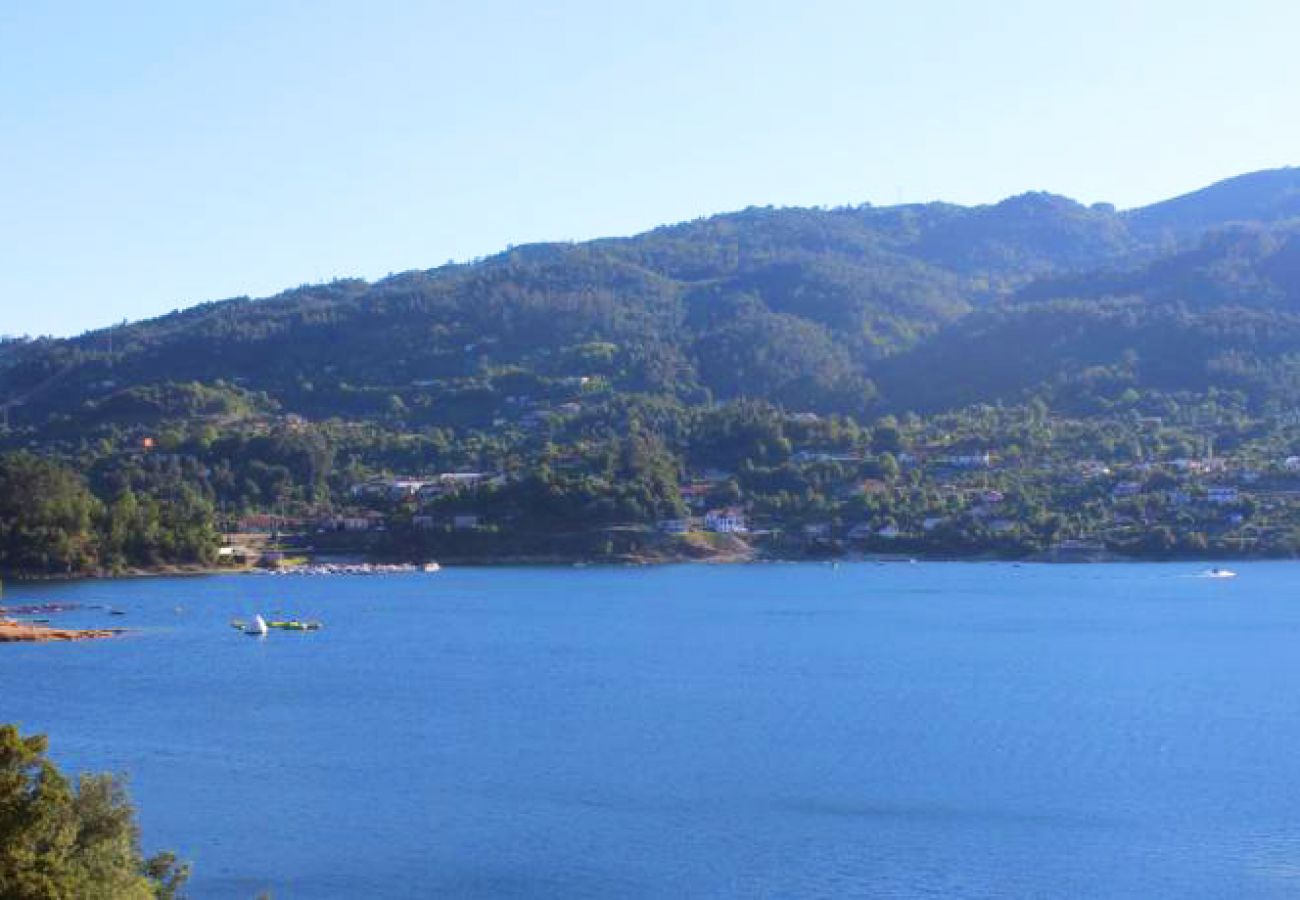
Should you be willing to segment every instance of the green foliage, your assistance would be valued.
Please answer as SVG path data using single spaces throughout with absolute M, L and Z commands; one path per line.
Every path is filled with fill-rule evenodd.
M 947 204 L 827 209 L 757 208 L 654 230 L 632 238 L 522 247 L 471 264 L 300 288 L 263 301 L 229 300 L 75 339 L 0 342 L 0 391 L 11 422 L 0 447 L 37 450 L 57 466 L 24 454 L 0 462 L 0 566 L 49 573 L 211 560 L 216 531 L 255 511 L 305 519 L 378 511 L 412 544 L 421 529 L 451 547 L 515 547 L 600 530 L 585 546 L 627 550 L 655 520 L 684 515 L 684 485 L 696 505 L 739 504 L 787 543 L 791 529 L 820 537 L 887 530 L 890 549 L 1026 554 L 1085 537 L 1140 553 L 1293 552 L 1291 481 L 1279 471 L 1264 500 L 1226 512 L 1168 499 L 1196 485 L 1182 472 L 1134 508 L 1081 481 L 1075 465 L 1086 458 L 1125 470 L 1208 454 L 1207 445 L 1273 466 L 1298 450 L 1290 422 L 1300 401 L 1300 226 L 1300 173 L 1289 169 L 1225 183 L 1172 202 L 1126 213 L 1038 192 L 971 209 Z M 371 477 L 489 472 L 491 483 L 434 498 L 361 498 L 352 489 Z M 991 452 L 1001 460 L 996 471 L 956 472 L 927 458 Z M 976 477 L 1010 497 L 996 513 L 973 503 Z M 456 515 L 480 515 L 488 524 L 453 534 Z
M 164 486 L 154 486 L 167 495 L 138 494 L 126 486 L 107 505 L 91 492 L 83 478 L 65 465 L 24 452 L 0 455 L 0 570 L 27 574 L 76 574 L 100 568 L 117 569 L 132 566 L 153 566 L 168 563 L 211 563 L 217 543 L 212 505 L 178 476 Z
M 968 208 L 942 204 L 882 208 L 754 209 L 659 229 L 627 239 L 521 247 L 473 264 L 406 273 L 370 285 L 357 279 L 305 287 L 263 301 L 229 300 L 114 329 L 70 340 L 9 341 L 0 354 L 0 397 L 22 401 L 9 408 L 10 419 L 41 439 L 75 440 L 91 429 L 252 420 L 286 410 L 309 416 L 363 419 L 406 431 L 426 426 L 484 429 L 523 418 L 532 406 L 607 393 L 651 393 L 698 405 L 716 399 L 761 399 L 790 408 L 870 418 L 883 410 L 952 409 L 974 402 L 1044 395 L 1082 408 L 1130 388 L 1205 390 L 1209 385 L 1245 390 L 1256 403 L 1300 398 L 1300 233 L 1286 219 L 1299 211 L 1300 175 L 1284 169 L 1227 182 L 1182 199 L 1125 214 L 1047 194 L 1027 194 L 993 205 Z
M 92 565 L 96 557 L 96 535 L 93 525 L 102 508 L 80 478 L 70 470 L 28 453 L 17 453 L 0 458 L 0 569 L 50 573 L 79 571 Z
M 82 775 L 75 786 L 46 758 L 47 742 L 43 736 L 22 737 L 13 725 L 0 725 L 0 896 L 10 900 L 167 900 L 177 898 L 189 872 L 170 852 L 144 858 L 134 810 L 120 781 L 109 775 Z

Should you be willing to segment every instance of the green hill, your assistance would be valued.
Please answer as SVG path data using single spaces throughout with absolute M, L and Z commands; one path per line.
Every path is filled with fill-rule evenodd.
M 9 398 L 11 421 L 37 429 L 54 416 L 129 419 L 141 388 L 176 393 L 163 383 L 195 384 L 262 397 L 284 410 L 311 416 L 384 414 L 398 401 L 419 421 L 470 425 L 500 419 L 513 385 L 544 392 L 565 379 L 600 376 L 616 391 L 663 393 L 693 401 L 759 396 L 792 407 L 867 415 L 875 402 L 874 372 L 880 360 L 917 347 L 946 325 L 1038 278 L 1112 265 L 1143 251 L 1122 216 L 1105 207 L 1086 208 L 1059 196 L 1030 193 L 992 206 L 966 208 L 943 204 L 882 208 L 754 209 L 664 228 L 630 238 L 521 247 L 472 264 L 406 273 L 371 284 L 355 280 L 299 288 L 265 300 L 232 299 L 68 340 L 13 341 L 0 349 L 0 395 Z
M 1190 193 L 1126 213 L 1124 217 L 1132 232 L 1147 241 L 1193 239 L 1208 230 L 1222 227 L 1227 224 L 1249 222 L 1271 223 L 1300 218 L 1300 168 L 1287 167 L 1240 175 Z
M 211 562 L 215 535 L 254 513 L 295 522 L 303 547 L 402 559 L 643 559 L 690 555 L 706 544 L 673 536 L 699 528 L 707 508 L 734 508 L 753 518 L 766 546 L 779 553 L 829 553 L 852 547 L 892 552 L 1025 556 L 1073 547 L 1144 555 L 1300 553 L 1300 223 L 1294 223 L 1295 169 L 1234 179 L 1176 200 L 1124 213 L 1039 192 L 976 208 L 944 204 L 826 209 L 748 209 L 620 238 L 518 247 L 484 260 L 364 281 L 303 286 L 266 299 L 227 299 L 72 339 L 0 340 L 0 466 L 17 473 L 0 487 L 12 515 L 0 540 L 0 569 L 83 570 Z M 58 490 L 23 493 L 33 471 Z

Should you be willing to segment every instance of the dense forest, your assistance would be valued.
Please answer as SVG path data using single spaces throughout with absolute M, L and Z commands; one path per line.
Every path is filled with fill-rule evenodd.
M 158 493 L 138 494 L 127 483 L 105 494 L 105 499 L 95 496 L 79 473 L 61 463 L 23 452 L 0 455 L 0 569 L 31 574 L 66 574 L 91 570 L 118 571 L 172 563 L 205 564 L 212 562 L 217 548 L 212 508 L 190 485 L 177 478 Z
M 637 543 L 618 527 L 686 517 L 701 472 L 725 472 L 705 494 L 706 505 L 741 506 L 782 542 L 796 529 L 842 536 L 853 521 L 922 536 L 955 552 L 995 545 L 1012 554 L 1040 551 L 1072 537 L 1131 547 L 1147 538 L 1112 528 L 1115 518 L 1171 530 L 1164 548 L 1213 548 L 1217 536 L 1271 552 L 1291 552 L 1285 478 L 1273 486 L 1279 506 L 1267 515 L 1253 508 L 1249 542 L 1219 518 L 1196 519 L 1195 510 L 1120 512 L 1074 490 L 1068 468 L 1086 461 L 1105 468 L 1158 465 L 1239 450 L 1233 471 L 1264 477 L 1296 454 L 1291 419 L 1300 403 L 1300 169 L 1248 174 L 1154 206 L 1126 211 L 1036 192 L 978 208 L 944 204 L 824 209 L 753 208 L 616 239 L 517 247 L 487 259 L 387 277 L 304 286 L 268 299 L 228 299 L 70 339 L 0 340 L 0 450 L 0 569 L 68 572 L 212 560 L 218 534 L 256 511 L 314 520 L 366 509 L 389 517 L 389 545 L 429 543 L 410 523 L 472 514 L 486 525 L 442 540 L 466 547 L 525 546 L 529 537 L 603 529 L 599 547 Z M 965 446 L 1003 461 L 978 477 L 983 488 L 1024 499 L 1010 526 L 923 528 L 919 522 L 960 522 L 972 504 L 951 499 L 977 486 L 924 462 Z M 411 504 L 359 503 L 356 487 L 374 478 L 488 472 L 494 481 Z M 1160 486 L 1197 497 L 1204 484 Z

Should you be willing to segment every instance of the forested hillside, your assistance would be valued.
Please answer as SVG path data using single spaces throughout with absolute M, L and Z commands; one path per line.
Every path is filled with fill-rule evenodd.
M 1138 460 L 1221 442 L 1250 443 L 1279 458 L 1300 452 L 1287 432 L 1300 392 L 1300 169 L 1245 175 L 1148 208 L 1125 211 L 1035 192 L 979 208 L 943 204 L 825 209 L 753 208 L 616 239 L 518 247 L 483 260 L 363 281 L 304 286 L 264 300 L 230 299 L 70 339 L 7 339 L 0 343 L 0 392 L 4 447 L 57 456 L 85 477 L 78 538 L 57 565 L 79 554 L 112 563 L 157 557 L 205 558 L 192 511 L 328 510 L 347 507 L 354 485 L 380 473 L 482 470 L 500 474 L 505 486 L 474 503 L 497 521 L 643 522 L 684 512 L 679 486 L 703 467 L 740 474 L 710 497 L 778 516 L 804 515 L 844 485 L 790 461 L 801 453 L 859 460 L 854 476 L 890 483 L 908 440 L 930 447 L 962 443 L 934 422 L 982 420 L 988 407 L 1020 410 L 1024 420 L 1092 434 L 1071 452 Z M 150 521 L 185 522 L 183 538 L 114 538 L 145 503 Z M 1033 430 L 1015 437 L 981 430 L 968 446 L 1049 450 Z M 1179 424 L 1153 444 L 1130 422 L 1154 420 Z M 1036 547 L 1060 537 L 1043 523 L 1054 501 L 1040 498 Z M 151 502 L 173 502 L 184 485 L 185 512 L 173 514 Z
M 1193 237 L 1208 230 L 1232 223 L 1255 222 L 1267 223 L 1280 222 L 1300 217 L 1300 170 L 1293 167 L 1257 172 L 1231 178 L 1192 193 L 1128 212 L 1125 217 L 1133 232 L 1145 239 Z
M 1120 298 L 1207 312 L 1243 305 L 1266 315 L 1294 310 L 1300 242 L 1283 224 L 1217 231 L 1247 217 L 1269 224 L 1296 211 L 1300 177 L 1293 169 L 1236 178 L 1185 198 L 1126 213 L 1045 194 L 1026 194 L 992 206 L 969 208 L 940 204 L 883 208 L 756 209 L 659 229 L 633 238 L 518 248 L 476 263 L 397 275 L 373 284 L 353 280 L 303 287 L 266 300 L 234 299 L 66 341 L 9 342 L 0 351 L 0 394 L 12 402 L 11 421 L 35 428 L 60 414 L 91 422 L 275 408 L 310 415 L 381 416 L 402 404 L 410 421 L 480 426 L 510 412 L 502 404 L 516 389 L 544 390 L 557 379 L 599 376 L 615 390 L 662 393 L 692 402 L 756 396 L 793 408 L 854 414 L 966 402 L 984 389 L 961 377 L 948 398 L 934 370 L 916 395 L 895 374 L 909 365 L 887 366 L 889 390 L 878 394 L 880 361 L 913 353 L 928 366 L 935 353 L 950 353 L 967 329 L 1012 328 L 1001 309 L 1009 303 Z M 1119 342 L 1140 355 L 1149 344 L 1140 328 L 1127 327 Z M 1110 329 L 1113 305 L 1103 304 L 1096 327 Z M 1066 320 L 1082 327 L 1075 307 L 1056 305 Z M 944 331 L 974 309 L 983 315 Z

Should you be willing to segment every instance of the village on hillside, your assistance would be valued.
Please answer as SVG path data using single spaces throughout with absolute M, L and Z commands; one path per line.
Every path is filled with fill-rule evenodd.
M 865 430 L 809 413 L 769 413 L 778 447 L 755 450 L 738 437 L 734 465 L 689 465 L 690 451 L 669 460 L 665 495 L 627 515 L 607 505 L 599 514 L 556 518 L 564 503 L 541 509 L 532 493 L 543 476 L 553 499 L 582 490 L 599 506 L 601 492 L 645 476 L 610 461 L 610 447 L 591 439 L 548 445 L 545 457 L 529 467 L 372 475 L 354 482 L 324 511 L 286 504 L 277 511 L 245 514 L 229 521 L 226 555 L 273 565 L 287 554 L 306 552 L 493 558 L 541 554 L 590 558 L 707 556 L 710 543 L 725 535 L 730 554 L 741 546 L 756 554 L 793 558 L 860 554 L 953 557 L 985 556 L 1063 560 L 1134 557 L 1291 555 L 1300 541 L 1300 456 L 1270 452 L 1288 444 L 1274 439 L 1236 442 L 1231 453 L 1216 453 L 1211 432 L 1169 424 L 1153 416 L 1127 416 L 1099 424 L 1045 416 L 1042 411 L 1010 408 L 984 413 L 985 417 L 890 420 Z M 573 539 L 556 550 L 560 533 Z

